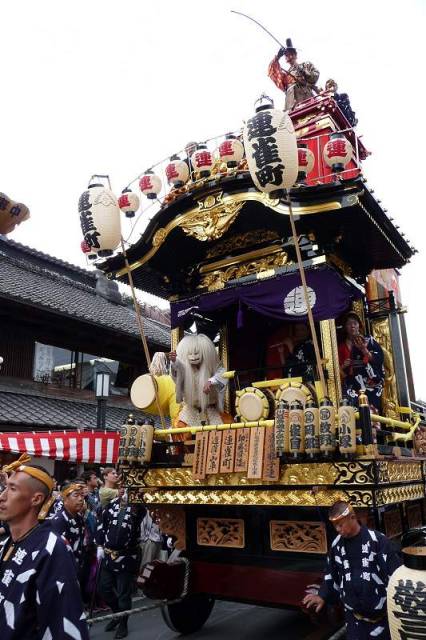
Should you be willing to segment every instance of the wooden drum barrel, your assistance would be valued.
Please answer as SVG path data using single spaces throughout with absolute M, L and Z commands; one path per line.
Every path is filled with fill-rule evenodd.
M 268 389 L 260 389 L 253 387 L 247 387 L 236 392 L 236 414 L 245 422 L 257 421 L 274 417 L 275 409 L 275 398 L 273 392 Z

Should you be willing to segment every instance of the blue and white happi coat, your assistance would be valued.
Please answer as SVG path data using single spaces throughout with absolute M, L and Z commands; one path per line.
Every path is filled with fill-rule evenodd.
M 0 640 L 89 640 L 89 637 L 73 560 L 63 541 L 51 529 L 50 521 L 46 521 L 33 530 L 28 536 L 16 544 L 9 556 L 11 539 L 7 538 L 0 547 Z
M 51 524 L 52 530 L 63 538 L 69 546 L 73 554 L 77 567 L 81 565 L 82 560 L 85 531 L 85 523 L 83 517 L 78 514 L 74 517 L 64 508 L 51 518 Z
M 334 539 L 327 560 L 326 573 L 319 594 L 328 604 L 339 598 L 344 605 L 348 640 L 361 640 L 373 638 L 384 640 L 390 637 L 386 617 L 386 597 L 388 581 L 393 572 L 401 565 L 401 560 L 390 540 L 381 533 L 362 526 L 359 535 L 358 568 L 352 567 L 347 552 L 345 539 L 339 535 Z
M 96 535 L 96 542 L 105 548 L 105 568 L 115 572 L 128 571 L 136 574 L 139 567 L 140 553 L 141 523 L 147 509 L 141 505 L 122 505 L 119 498 L 114 498 L 104 509 L 99 520 Z

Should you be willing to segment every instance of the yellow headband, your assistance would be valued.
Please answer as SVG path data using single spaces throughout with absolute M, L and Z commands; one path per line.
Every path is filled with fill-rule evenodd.
M 329 516 L 329 520 L 332 522 L 335 522 L 340 520 L 344 518 L 353 513 L 354 513 L 354 511 L 351 505 L 349 503 L 342 513 L 338 515 L 333 517 Z
M 68 496 L 73 492 L 75 491 L 79 491 L 83 488 L 83 484 L 76 483 L 72 483 L 61 491 L 61 496 L 64 498 Z
M 31 461 L 31 457 L 26 453 L 23 453 L 17 461 L 5 466 L 3 466 L 2 471 L 6 473 L 15 472 L 24 472 L 29 475 L 35 478 L 44 484 L 49 490 L 50 493 L 53 489 L 55 484 L 53 479 L 49 476 L 47 472 L 33 467 L 26 466 L 25 463 Z

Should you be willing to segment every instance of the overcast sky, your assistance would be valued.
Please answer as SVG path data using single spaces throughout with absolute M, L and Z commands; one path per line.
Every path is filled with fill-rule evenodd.
M 289 36 L 300 50 L 299 59 L 313 61 L 320 71 L 320 87 L 330 76 L 338 82 L 340 92 L 347 92 L 359 119 L 358 130 L 372 155 L 364 164 L 364 172 L 376 194 L 420 252 L 402 272 L 403 302 L 409 307 L 408 326 L 417 395 L 426 399 L 426 342 L 424 337 L 426 260 L 423 248 L 426 228 L 424 199 L 425 111 L 424 44 L 426 4 L 425 0 L 336 2 L 327 0 L 298 2 L 241 0 L 204 2 L 194 0 L 145 2 L 134 0 L 17 0 L 2 3 L 0 50 L 2 72 L 0 190 L 30 206 L 32 218 L 10 235 L 13 239 L 74 263 L 85 265 L 80 249 L 81 236 L 76 201 L 93 173 L 109 173 L 117 195 L 128 182 L 157 161 L 182 148 L 188 140 L 202 140 L 239 127 L 253 111 L 254 100 L 265 90 L 282 106 L 283 97 L 266 76 L 267 66 L 278 46 L 254 24 L 229 12 L 231 8 L 249 13 L 268 27 L 282 41 Z

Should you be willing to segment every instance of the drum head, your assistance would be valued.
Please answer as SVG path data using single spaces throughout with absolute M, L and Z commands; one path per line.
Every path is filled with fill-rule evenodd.
M 145 409 L 151 405 L 155 400 L 155 392 L 152 378 L 150 374 L 143 374 L 134 381 L 131 388 L 130 393 L 131 402 L 139 409 Z
M 277 402 L 281 400 L 286 402 L 290 405 L 294 400 L 300 401 L 304 409 L 307 400 L 313 393 L 311 389 L 304 384 L 297 382 L 286 382 L 279 388 L 277 392 L 276 397 Z M 315 399 L 315 394 L 313 396 Z
M 248 387 L 237 393 L 238 395 L 236 401 L 236 412 L 245 422 L 257 421 L 268 417 L 270 410 L 270 403 L 265 393 L 258 389 L 252 387 Z

